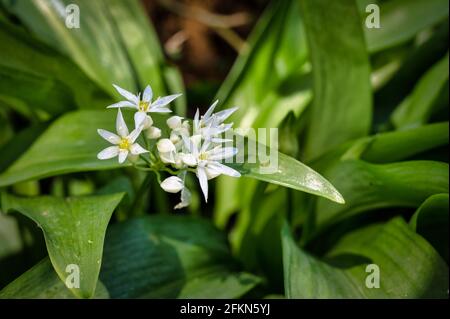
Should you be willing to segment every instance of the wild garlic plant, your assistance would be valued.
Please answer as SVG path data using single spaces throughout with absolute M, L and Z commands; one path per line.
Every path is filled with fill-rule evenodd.
M 214 102 L 204 115 L 200 116 L 198 108 L 191 123 L 182 117 L 175 115 L 167 119 L 166 123 L 170 131 L 169 137 L 162 137 L 161 129 L 155 126 L 150 113 L 171 113 L 168 105 L 182 94 L 176 94 L 158 98 L 152 102 L 153 92 L 149 84 L 145 89 L 141 98 L 141 92 L 136 95 L 116 85 L 112 85 L 126 100 L 111 105 L 106 108 L 118 108 L 116 123 L 116 134 L 103 129 L 98 129 L 99 135 L 113 145 L 106 148 L 98 153 L 97 158 L 101 160 L 111 159 L 117 156 L 119 163 L 123 163 L 128 159 L 136 169 L 147 171 L 153 171 L 156 175 L 162 189 L 167 192 L 172 193 L 181 192 L 181 201 L 174 208 L 179 209 L 190 205 L 191 195 L 185 183 L 186 176 L 189 171 L 196 174 L 206 203 L 208 199 L 208 181 L 222 174 L 234 177 L 240 177 L 240 173 L 220 162 L 236 155 L 239 150 L 231 146 L 224 146 L 233 140 L 222 139 L 221 135 L 232 128 L 233 123 L 223 123 L 226 119 L 236 111 L 236 107 L 213 113 L 218 101 Z M 130 133 L 120 108 L 135 108 L 134 121 L 135 128 Z M 145 147 L 136 142 L 140 135 L 144 137 Z M 173 175 L 161 181 L 161 171 Z M 144 162 L 144 166 L 138 161 L 139 157 Z

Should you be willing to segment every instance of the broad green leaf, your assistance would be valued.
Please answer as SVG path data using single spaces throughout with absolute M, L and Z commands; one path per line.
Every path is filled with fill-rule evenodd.
M 177 216 L 154 216 L 133 219 L 111 226 L 108 230 L 105 242 L 104 257 L 100 278 L 113 298 L 236 298 L 242 296 L 261 281 L 258 277 L 240 271 L 237 264 L 230 255 L 225 236 L 206 221 L 189 217 Z
M 370 142 L 361 154 L 361 159 L 374 163 L 387 163 L 401 160 L 431 149 L 448 144 L 449 140 L 449 123 L 445 122 L 426 125 L 414 128 L 378 134 L 370 138 Z
M 355 1 L 351 0 L 336 1 L 320 0 L 299 1 L 308 40 L 310 57 L 313 71 L 313 82 L 314 100 L 310 112 L 304 148 L 304 159 L 310 160 L 319 156 L 332 147 L 353 139 L 367 135 L 371 125 L 372 104 L 371 100 L 370 65 L 364 42 L 364 37 L 360 22 L 359 13 Z
M 391 117 L 391 121 L 397 129 L 412 126 L 418 126 L 427 122 L 432 114 L 434 105 L 442 89 L 448 86 L 449 70 L 449 56 L 448 54 L 432 67 L 420 80 L 410 95 L 396 108 Z
M 21 0 L 17 1 L 1 0 L 8 11 L 18 16 L 22 23 L 40 39 L 56 49 L 71 57 L 84 71 L 93 80 L 111 94 L 120 97 L 110 83 L 115 83 L 133 92 L 143 88 L 146 84 L 152 84 L 155 94 L 163 95 L 167 90 L 167 86 L 172 89 L 178 81 L 178 87 L 182 86 L 176 78 L 169 79 L 170 85 L 166 82 L 164 60 L 156 35 L 148 20 L 138 0 L 125 1 L 117 0 L 112 1 L 102 0 L 95 1 L 83 0 L 63 0 L 59 1 L 45 0 Z M 65 20 L 73 21 L 76 10 L 73 5 L 78 6 L 80 16 L 79 20 L 80 24 L 79 28 L 68 28 Z M 183 104 L 182 100 L 177 104 Z
M 288 226 L 286 224 L 282 232 L 285 291 L 287 298 L 448 298 L 448 267 L 431 245 L 419 235 L 415 234 L 401 218 L 396 218 L 383 225 L 375 225 L 360 229 L 343 237 L 332 251 L 328 253 L 326 262 L 312 256 L 298 247 L 291 236 Z M 366 282 L 372 282 L 373 270 L 366 268 L 368 264 L 375 264 L 379 270 L 380 288 L 368 288 Z
M 420 31 L 436 24 L 443 20 L 448 16 L 449 10 L 449 4 L 447 0 L 391 0 L 379 4 L 380 10 L 380 28 L 364 28 L 368 49 L 372 53 L 387 49 L 394 46 L 402 44 L 412 39 Z M 363 13 L 363 23 L 365 23 L 365 19 L 370 13 Z M 365 12 L 365 7 L 361 10 Z M 373 3 L 373 0 L 368 3 Z
M 306 38 L 299 14 L 298 2 L 293 0 L 285 1 L 272 1 L 257 23 L 248 40 L 248 47 L 241 52 L 228 76 L 218 92 L 217 97 L 222 103 L 223 108 L 235 106 L 239 106 L 239 110 L 234 114 L 232 118 L 236 125 L 243 128 L 254 127 L 276 127 L 292 109 L 297 115 L 302 112 L 311 98 L 309 70 L 306 64 L 307 53 Z
M 45 129 L 47 127 L 47 123 L 38 123 L 40 124 L 33 125 L 17 133 L 6 143 L 0 147 L 0 154 L 3 154 L 0 158 L 0 172 L 2 172 L 10 165 L 21 155 L 25 152 L 36 139 Z
M 65 57 L 11 24 L 0 21 L 0 41 L 2 45 L 0 52 L 0 96 L 22 101 L 27 104 L 33 115 L 36 110 L 41 109 L 52 115 L 59 114 L 74 108 L 98 108 L 111 101 L 106 93 L 91 81 L 78 67 Z
M 342 193 L 346 201 L 346 205 L 339 205 L 319 199 L 316 205 L 316 222 L 318 227 L 322 227 L 326 224 L 332 223 L 355 214 L 376 209 L 391 207 L 418 207 L 428 197 L 435 194 L 449 192 L 449 168 L 447 163 L 428 161 L 408 161 L 389 164 L 372 164 L 358 160 L 341 161 L 324 174 Z
M 129 164 L 119 165 L 117 159 L 103 161 L 96 159 L 96 154 L 108 144 L 98 136 L 96 129 L 103 128 L 113 131 L 114 121 L 112 117 L 112 112 L 80 111 L 66 115 L 55 122 L 49 128 L 33 145 L 26 153 L 0 176 L 0 186 L 10 185 L 21 181 L 51 176 L 71 172 L 117 168 Z M 316 172 L 294 159 L 273 150 L 272 154 L 277 154 L 278 166 L 269 174 L 265 173 L 267 169 L 266 165 L 253 152 L 257 149 L 250 149 L 246 159 L 254 159 L 253 163 L 236 164 L 233 166 L 246 176 L 326 197 L 334 201 L 343 202 L 342 198 L 337 190 L 327 181 Z M 240 152 L 245 153 L 248 148 L 245 143 L 239 147 L 244 147 Z M 263 154 L 270 154 L 265 146 L 259 144 L 259 148 L 263 147 L 266 152 Z
M 433 195 L 426 199 L 423 203 L 417 210 L 411 219 L 410 224 L 412 228 L 430 242 L 433 246 L 441 255 L 448 264 L 449 244 L 449 193 L 445 194 L 439 194 Z
M 238 152 L 247 154 L 247 159 L 245 163 L 231 163 L 227 164 L 240 172 L 243 176 L 257 179 L 263 181 L 291 188 L 324 197 L 330 200 L 341 204 L 345 202 L 343 198 L 333 185 L 319 174 L 307 166 L 293 158 L 274 150 L 270 150 L 267 146 L 258 143 L 258 149 L 264 148 L 265 154 L 276 154 L 277 162 L 272 161 L 272 157 L 267 163 L 260 158 L 254 150 L 249 150 L 248 142 L 241 145 L 237 144 Z M 271 168 L 275 163 L 277 166 Z
M 19 159 L 2 174 L 0 176 L 0 186 L 10 185 L 21 181 L 58 175 L 70 172 L 88 171 L 93 170 L 114 168 L 119 167 L 117 159 L 103 161 L 97 160 L 96 154 L 109 145 L 97 133 L 97 129 L 102 128 L 115 132 L 115 111 L 105 111 L 83 111 L 70 113 L 65 115 L 54 122 Z M 132 125 L 131 120 L 127 124 Z
M 74 295 L 71 292 L 58 277 L 53 268 L 49 258 L 44 259 L 0 291 L 0 299 L 73 299 Z M 110 297 L 104 285 L 99 281 L 93 298 L 98 299 L 105 299 Z
M 80 277 L 80 285 L 71 289 L 77 297 L 89 298 L 93 296 L 96 287 L 101 264 L 104 238 L 107 226 L 113 211 L 123 197 L 122 193 L 110 195 L 62 198 L 45 196 L 41 197 L 25 198 L 14 197 L 5 193 L 2 196 L 2 207 L 4 211 L 18 211 L 36 222 L 43 231 L 50 259 L 56 272 L 64 283 L 67 277 L 74 271 L 68 265 L 78 265 Z
M 117 35 L 117 31 L 112 22 L 106 2 L 102 1 L 74 1 L 26 0 L 17 1 L 1 0 L 9 12 L 15 14 L 27 28 L 43 41 L 71 57 L 84 71 L 90 77 L 110 93 L 114 93 L 110 82 L 118 83 L 134 91 L 137 84 L 131 73 L 129 62 L 123 50 L 121 40 Z M 80 28 L 67 28 L 66 23 L 66 6 L 72 4 L 78 5 Z M 73 6 L 69 12 L 75 13 Z

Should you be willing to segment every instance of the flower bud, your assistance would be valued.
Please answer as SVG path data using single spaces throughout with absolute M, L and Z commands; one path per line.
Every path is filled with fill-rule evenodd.
M 162 181 L 160 185 L 163 190 L 170 193 L 177 193 L 182 190 L 184 186 L 183 182 L 180 177 L 175 176 L 171 176 Z
M 160 153 L 168 153 L 177 151 L 175 146 L 169 139 L 165 138 L 164 139 L 160 139 L 157 143 L 157 148 Z
M 145 133 L 146 137 L 149 139 L 157 139 L 161 137 L 161 130 L 159 128 L 152 126 L 146 130 Z
M 182 124 L 182 120 L 183 118 L 179 116 L 171 116 L 166 122 L 170 129 L 175 129 L 181 126 Z

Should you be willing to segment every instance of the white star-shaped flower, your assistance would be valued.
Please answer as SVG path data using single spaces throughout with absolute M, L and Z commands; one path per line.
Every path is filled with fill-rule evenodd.
M 209 108 L 205 114 L 200 117 L 198 108 L 196 112 L 193 121 L 193 135 L 200 135 L 206 139 L 215 139 L 214 143 L 215 142 L 222 142 L 227 141 L 216 138 L 218 135 L 229 130 L 233 125 L 233 123 L 227 124 L 222 123 L 238 109 L 237 107 L 226 109 L 217 113 L 213 113 L 214 110 L 218 103 L 217 99 Z
M 138 144 L 134 142 L 138 137 L 141 132 L 141 128 L 139 127 L 135 128 L 130 134 L 127 127 L 119 108 L 117 115 L 116 124 L 117 135 L 111 132 L 102 129 L 98 129 L 99 135 L 107 141 L 115 145 L 106 148 L 97 154 L 97 158 L 101 160 L 109 159 L 118 156 L 119 163 L 123 163 L 126 159 L 130 152 L 133 155 L 137 155 L 148 152 Z
M 211 148 L 212 143 L 206 139 L 200 147 L 200 143 L 195 139 L 183 137 L 184 144 L 189 153 L 187 154 L 180 154 L 181 159 L 187 166 L 196 166 L 196 174 L 206 201 L 207 203 L 208 193 L 208 180 L 216 177 L 222 174 L 234 177 L 240 177 L 241 175 L 239 172 L 219 162 L 225 159 L 230 158 L 237 154 L 238 150 L 233 147 L 228 147 L 216 146 Z
M 150 127 L 153 122 L 151 118 L 147 113 L 169 113 L 172 111 L 166 106 L 182 94 L 176 94 L 162 97 L 158 97 L 154 102 L 152 102 L 153 92 L 150 86 L 148 84 L 143 93 L 142 98 L 140 93 L 136 95 L 114 84 L 113 85 L 114 87 L 126 100 L 111 105 L 106 108 L 119 108 L 124 107 L 133 108 L 137 110 L 134 116 L 135 123 L 136 127 L 143 125 L 143 129 Z

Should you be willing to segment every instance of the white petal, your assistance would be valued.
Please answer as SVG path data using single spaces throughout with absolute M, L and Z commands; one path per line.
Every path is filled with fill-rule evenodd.
M 232 107 L 234 108 L 227 109 L 219 112 L 214 115 L 214 121 L 217 125 L 218 124 L 222 123 L 238 109 L 238 107 Z
M 209 108 L 206 112 L 203 117 L 206 122 L 211 116 L 213 112 L 219 101 L 217 99 Z
M 164 139 L 160 139 L 157 143 L 157 148 L 159 152 L 164 153 L 170 152 L 174 152 L 176 151 L 176 147 L 175 146 L 169 139 L 165 138 Z
M 121 165 L 124 161 L 125 161 L 127 157 L 129 152 L 127 151 L 129 150 L 120 149 L 119 152 L 119 158 L 118 160 Z
M 222 174 L 221 173 L 221 172 L 215 169 L 215 167 L 211 165 L 209 165 L 205 168 L 208 180 L 210 180 Z
M 208 196 L 208 182 L 206 173 L 204 168 L 202 167 L 197 167 L 197 177 L 198 177 L 201 189 L 205 198 L 205 202 L 207 202 Z
M 153 92 L 150 86 L 151 85 L 147 85 L 143 93 L 143 101 L 148 102 L 150 102 L 153 96 Z
M 135 127 L 137 128 L 142 126 L 146 123 L 145 122 L 147 116 L 146 112 L 143 111 L 139 111 L 134 114 Z
M 153 104 L 152 102 L 151 108 L 156 108 L 160 107 L 165 106 L 170 103 L 181 95 L 182 94 L 173 94 L 175 95 L 171 95 L 163 97 L 158 98 Z
M 126 98 L 128 100 L 134 103 L 134 104 L 138 104 L 139 101 L 138 96 L 137 96 L 130 92 L 114 84 L 113 83 L 114 88 L 119 92 L 119 94 Z
M 176 209 L 180 209 L 189 206 L 189 205 L 191 201 L 191 194 L 189 190 L 185 187 L 184 187 L 181 192 L 181 202 L 177 204 L 174 208 Z
M 177 116 L 173 116 L 169 118 L 166 122 L 169 127 L 169 128 L 174 129 L 181 127 L 182 123 L 182 121 L 183 117 Z
M 134 143 L 139 136 L 142 130 L 139 128 L 134 129 L 127 137 L 128 139 L 131 143 Z
M 150 107 L 148 110 L 148 112 L 155 113 L 169 113 L 173 112 L 168 108 L 164 107 L 159 107 L 153 108 L 155 107 Z
M 193 125 L 193 134 L 197 134 L 195 133 L 200 129 L 199 126 L 200 122 L 199 124 L 199 110 L 198 107 L 194 116 Z
M 211 160 L 216 161 L 226 159 L 232 157 L 238 153 L 238 149 L 233 147 L 229 147 L 221 148 L 221 147 L 212 150 L 208 152 L 208 160 Z
M 115 108 L 126 107 L 137 108 L 136 104 L 133 103 L 129 101 L 123 101 L 107 106 L 107 108 Z
M 99 135 L 107 141 L 113 144 L 119 144 L 121 140 L 121 138 L 115 134 L 106 130 L 100 129 L 97 130 L 97 131 Z
M 119 147 L 115 146 L 111 146 L 107 148 L 106 148 L 97 154 L 97 158 L 101 160 L 109 159 L 114 157 L 118 155 L 119 151 Z
M 116 120 L 116 130 L 118 134 L 122 137 L 124 137 L 128 136 L 129 132 L 126 124 L 122 115 L 122 113 L 120 109 L 118 109 L 118 112 Z
M 135 143 L 131 145 L 130 150 L 131 154 L 135 155 L 144 154 L 142 153 L 147 153 L 148 151 L 139 145 L 140 144 Z
M 216 162 L 209 162 L 208 164 L 208 168 L 220 174 L 229 175 L 227 176 L 236 177 L 240 177 L 241 175 L 238 171 L 234 170 L 234 169 L 220 163 Z
M 216 143 L 226 143 L 234 141 L 232 140 L 234 139 L 230 139 L 216 138 L 211 138 L 211 142 Z
M 177 193 L 183 189 L 184 185 L 183 180 L 180 178 L 176 176 L 171 176 L 162 181 L 160 185 L 163 190 L 170 193 Z

